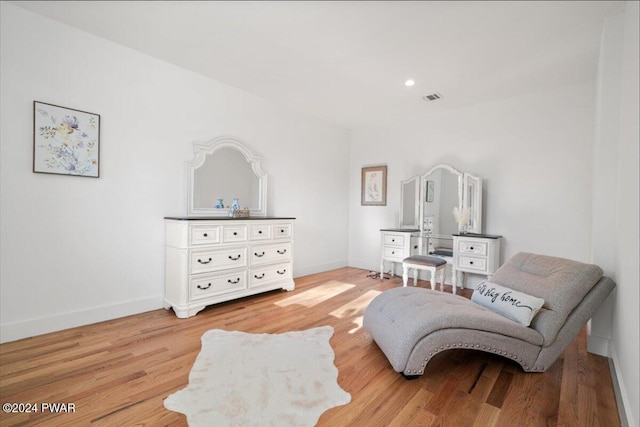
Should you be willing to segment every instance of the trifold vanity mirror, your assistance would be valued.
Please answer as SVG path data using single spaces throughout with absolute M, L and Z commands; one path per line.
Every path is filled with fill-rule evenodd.
M 482 181 L 480 177 L 472 174 L 460 171 L 447 164 L 438 164 L 422 175 L 413 177 L 401 183 L 400 227 L 404 229 L 415 229 L 420 231 L 422 235 L 430 236 L 428 252 L 432 253 L 437 248 L 449 249 L 452 235 L 462 231 L 472 233 L 481 233 L 482 223 Z M 453 212 L 454 208 L 461 210 L 465 209 L 468 214 L 468 221 L 460 226 L 456 221 Z
M 263 171 L 260 164 L 261 158 L 256 155 L 239 139 L 227 136 L 222 136 L 207 142 L 194 142 L 195 155 L 193 160 L 187 164 L 188 216 L 226 216 L 233 201 L 237 199 L 241 209 L 248 208 L 251 216 L 267 216 L 267 175 Z

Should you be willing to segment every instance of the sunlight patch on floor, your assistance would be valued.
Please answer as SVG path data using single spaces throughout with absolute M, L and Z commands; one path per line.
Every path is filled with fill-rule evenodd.
M 373 299 L 381 293 L 381 291 L 373 290 L 369 290 L 361 296 L 329 313 L 331 315 L 338 318 L 343 318 L 353 316 L 352 322 L 357 326 L 348 332 L 352 334 L 362 328 L 363 314 L 365 309 Z
M 339 294 L 355 287 L 355 285 L 337 281 L 332 281 L 322 285 L 317 286 L 312 289 L 299 293 L 276 303 L 276 305 L 283 307 L 296 304 L 308 307 L 312 307 L 329 299 Z

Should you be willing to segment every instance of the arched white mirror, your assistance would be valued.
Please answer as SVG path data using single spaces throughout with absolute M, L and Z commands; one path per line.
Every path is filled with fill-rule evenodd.
M 262 170 L 260 163 L 261 158 L 254 154 L 245 143 L 235 137 L 223 136 L 207 142 L 200 142 L 194 143 L 195 158 L 187 164 L 188 214 L 195 216 L 226 216 L 234 199 L 238 199 L 239 208 L 249 208 L 251 216 L 266 216 L 267 210 L 267 176 Z

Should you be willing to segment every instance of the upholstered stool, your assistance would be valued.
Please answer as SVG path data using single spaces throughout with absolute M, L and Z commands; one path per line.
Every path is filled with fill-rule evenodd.
M 419 270 L 425 270 L 431 273 L 430 281 L 431 285 L 431 289 L 437 289 L 437 274 L 441 273 L 441 286 L 440 290 L 443 291 L 444 287 L 446 267 L 446 261 L 443 259 L 438 257 L 423 255 L 415 255 L 404 259 L 402 263 L 403 267 L 403 286 L 406 287 L 408 283 L 409 270 L 413 268 L 414 270 L 414 286 L 416 286 L 418 279 Z M 456 294 L 456 289 L 454 288 L 452 293 Z

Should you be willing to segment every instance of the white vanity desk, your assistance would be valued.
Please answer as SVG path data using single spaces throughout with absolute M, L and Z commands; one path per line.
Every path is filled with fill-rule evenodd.
M 483 275 L 490 278 L 500 265 L 500 244 L 501 236 L 481 234 L 482 226 L 483 197 L 482 180 L 479 176 L 458 170 L 448 164 L 437 164 L 425 173 L 401 182 L 400 227 L 396 229 L 381 229 L 381 258 L 380 273 L 384 273 L 385 262 L 401 262 L 404 258 L 414 255 L 426 255 L 439 256 L 451 266 L 451 283 L 455 289 L 458 283 L 458 273 L 462 273 L 462 287 L 464 287 L 465 273 Z

